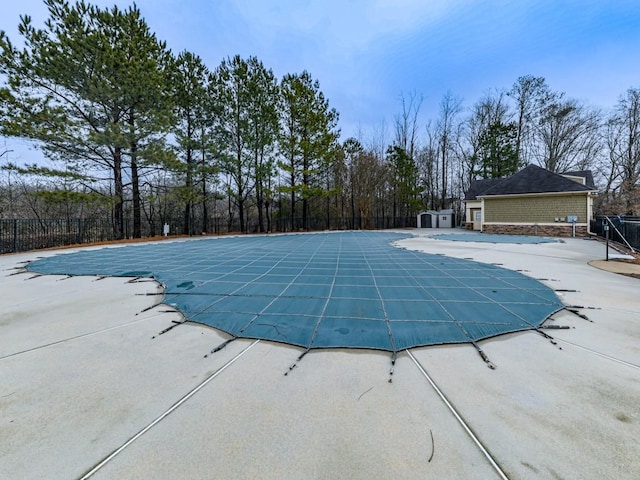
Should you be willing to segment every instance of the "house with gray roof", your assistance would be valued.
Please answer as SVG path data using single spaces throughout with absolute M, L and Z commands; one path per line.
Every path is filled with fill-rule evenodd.
M 585 236 L 589 234 L 590 222 L 593 216 L 593 201 L 597 191 L 590 171 L 577 171 L 558 174 L 534 165 L 529 165 L 515 174 L 507 178 L 477 180 L 472 182 L 465 196 L 466 227 L 488 233 L 499 233 L 556 236 Z

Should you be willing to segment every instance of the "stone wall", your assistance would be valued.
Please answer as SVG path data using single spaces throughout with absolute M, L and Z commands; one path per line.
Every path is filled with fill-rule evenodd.
M 573 234 L 573 226 L 569 224 L 545 225 L 531 225 L 497 224 L 484 224 L 482 233 L 495 234 L 531 235 L 536 236 L 563 237 L 571 237 Z M 584 237 L 588 236 L 587 227 L 583 225 L 576 225 L 576 236 Z

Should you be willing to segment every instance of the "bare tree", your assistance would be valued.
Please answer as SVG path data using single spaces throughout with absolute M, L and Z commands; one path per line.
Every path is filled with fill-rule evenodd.
M 501 90 L 489 91 L 477 102 L 472 107 L 469 117 L 464 123 L 459 148 L 462 160 L 460 178 L 463 190 L 467 189 L 470 183 L 474 178 L 479 167 L 481 140 L 492 125 L 505 124 L 510 123 L 510 114 L 505 91 Z
M 360 141 L 352 137 L 344 141 L 342 147 L 344 155 L 344 160 L 347 180 L 344 183 L 348 189 L 349 209 L 351 216 L 351 229 L 356 228 L 356 223 L 355 219 L 356 215 L 355 198 L 356 183 L 358 178 L 355 170 L 356 170 L 357 163 L 364 151 Z M 344 207 L 344 199 L 345 193 L 343 188 L 342 216 L 345 220 Z
M 402 112 L 395 117 L 395 144 L 402 148 L 406 152 L 410 159 L 414 160 L 417 147 L 418 122 L 417 120 L 424 97 L 413 92 L 408 95 L 408 99 L 402 93 L 400 99 L 402 107 Z
M 640 180 L 640 88 L 631 88 L 619 100 L 612 115 L 607 122 L 606 139 L 610 162 L 610 173 L 608 177 L 607 191 L 611 188 L 616 180 L 620 180 L 618 187 L 625 213 L 630 214 L 638 213 L 638 184 Z
M 417 157 L 417 163 L 420 180 L 423 201 L 427 208 L 432 209 L 437 209 L 440 197 L 439 184 L 439 145 L 438 132 L 435 125 L 429 120 L 426 127 L 426 136 L 422 146 L 419 150 Z
M 584 170 L 590 168 L 601 149 L 599 130 L 601 122 L 601 115 L 599 110 L 588 107 L 574 100 L 564 100 L 562 94 L 558 94 L 542 108 L 540 117 L 534 128 L 535 145 L 533 155 L 538 164 L 551 171 L 560 173 L 572 170 Z
M 385 187 L 388 175 L 387 168 L 379 157 L 372 152 L 361 151 L 353 158 L 353 163 L 351 168 L 353 177 L 353 204 L 356 215 L 360 220 L 358 227 L 366 229 L 375 227 L 370 223 L 376 208 L 376 203 L 378 199 L 384 196 Z
M 441 181 L 440 200 L 440 207 L 444 208 L 447 203 L 448 187 L 449 181 L 448 177 L 451 157 L 452 157 L 458 143 L 458 137 L 460 130 L 457 122 L 457 118 L 462 108 L 462 99 L 454 95 L 448 91 L 444 96 L 440 104 L 440 111 L 438 120 L 436 126 L 439 138 L 440 177 Z
M 388 133 L 388 127 L 384 118 L 383 118 L 379 124 L 374 126 L 371 132 L 371 134 L 366 144 L 366 150 L 370 152 L 380 159 L 384 158 L 385 153 L 387 148 L 389 131 Z
M 544 77 L 535 77 L 531 75 L 526 75 L 518 78 L 507 94 L 512 97 L 516 105 L 515 121 L 517 126 L 516 145 L 516 152 L 518 160 L 521 165 L 529 164 L 530 160 L 527 150 L 527 144 L 531 134 L 533 124 L 536 120 L 542 105 L 546 103 L 549 98 L 552 94 L 550 89 L 546 83 Z

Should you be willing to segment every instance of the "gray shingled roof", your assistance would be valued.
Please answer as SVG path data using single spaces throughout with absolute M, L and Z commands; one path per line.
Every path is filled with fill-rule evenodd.
M 494 179 L 481 179 L 472 181 L 467 191 L 466 190 L 465 200 L 476 200 L 478 196 L 482 195 L 485 192 L 491 188 L 506 179 L 503 178 L 496 178 Z
M 594 180 L 592 172 L 589 170 L 582 171 L 570 171 L 562 173 L 562 175 L 567 175 L 577 177 L 581 177 L 585 178 L 585 185 L 595 190 L 596 189 Z
M 529 165 L 512 176 L 503 179 L 477 195 L 478 196 L 511 195 L 519 194 L 542 193 L 579 192 L 593 191 L 596 188 L 586 186 L 543 168 L 533 165 Z

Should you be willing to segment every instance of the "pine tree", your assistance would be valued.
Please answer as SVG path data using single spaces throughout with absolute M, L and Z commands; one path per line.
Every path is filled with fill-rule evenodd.
M 172 129 L 175 136 L 178 160 L 169 167 L 183 180 L 183 185 L 179 190 L 179 194 L 184 204 L 183 219 L 183 234 L 193 234 L 195 230 L 194 219 L 194 206 L 199 200 L 202 204 L 201 232 L 206 232 L 208 228 L 207 191 L 210 178 L 216 171 L 216 166 L 212 164 L 211 159 L 214 148 L 208 127 L 216 116 L 210 98 L 208 80 L 210 72 L 198 56 L 186 51 L 179 54 L 174 65 L 173 93 L 176 110 L 176 123 Z
M 255 57 L 250 57 L 247 62 L 248 68 L 248 81 L 249 101 L 247 106 L 248 110 L 249 134 L 249 148 L 253 161 L 253 173 L 255 181 L 255 192 L 258 217 L 258 227 L 260 232 L 270 231 L 270 219 L 269 210 L 271 191 L 271 180 L 275 170 L 274 151 L 279 133 L 278 110 L 278 98 L 279 90 L 277 81 L 272 71 L 268 69 Z M 267 223 L 265 228 L 265 216 Z
M 500 178 L 512 175 L 516 173 L 519 167 L 517 149 L 517 126 L 512 123 L 505 124 L 499 121 L 496 121 L 488 126 L 480 136 L 478 144 L 478 169 L 475 173 L 479 175 L 483 178 Z
M 250 154 L 251 140 L 251 125 L 249 115 L 249 105 L 251 101 L 251 92 L 249 86 L 249 66 L 247 61 L 237 55 L 232 58 L 224 59 L 211 76 L 211 93 L 217 115 L 213 123 L 215 141 L 221 146 L 220 161 L 221 171 L 228 176 L 227 189 L 229 200 L 233 200 L 238 210 L 240 232 L 247 232 L 246 218 L 247 214 L 246 209 L 248 200 L 255 187 L 255 179 L 252 173 L 253 159 Z M 229 202 L 229 221 L 231 226 L 232 210 Z
M 291 216 L 292 228 L 294 227 L 297 199 L 302 201 L 302 228 L 308 228 L 309 199 L 326 194 L 326 189 L 322 187 L 319 174 L 335 155 L 339 133 L 337 129 L 338 113 L 335 109 L 329 107 L 329 103 L 320 90 L 319 81 L 313 80 L 310 74 L 305 71 L 300 74 L 286 74 L 281 83 L 282 117 L 281 153 L 284 159 L 279 166 L 288 174 L 288 185 L 280 188 L 282 192 L 289 193 L 291 197 Z
M 19 31 L 26 47 L 19 51 L 4 34 L 0 36 L 0 72 L 9 79 L 0 92 L 0 134 L 33 139 L 50 159 L 64 163 L 61 171 L 71 169 L 98 177 L 105 172 L 113 200 L 114 233 L 117 239 L 124 236 L 125 176 L 131 179 L 134 220 L 134 236 L 140 236 L 140 201 L 139 180 L 141 163 L 154 162 L 164 153 L 162 141 L 170 123 L 170 105 L 166 93 L 168 84 L 165 67 L 170 56 L 165 44 L 157 40 L 135 6 L 123 11 L 115 7 L 104 10 L 81 2 L 71 5 L 63 0 L 44 0 L 50 14 L 42 30 L 33 26 L 29 16 L 22 16 Z M 126 171 L 128 157 L 130 170 Z

